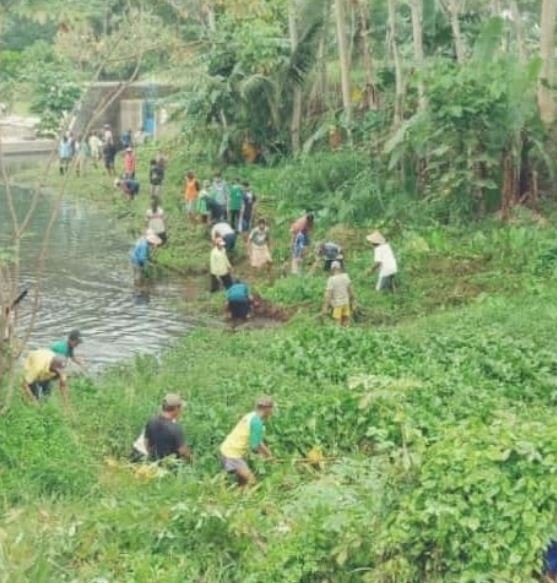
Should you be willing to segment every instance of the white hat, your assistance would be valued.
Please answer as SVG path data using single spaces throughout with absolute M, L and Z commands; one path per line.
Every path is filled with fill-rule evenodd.
M 372 244 L 377 245 L 381 245 L 386 243 L 386 241 L 382 234 L 378 231 L 374 231 L 374 232 L 367 236 L 366 240 Z
M 146 232 L 145 237 L 148 242 L 153 245 L 157 246 L 161 245 L 162 241 L 158 235 L 151 229 L 148 229 Z

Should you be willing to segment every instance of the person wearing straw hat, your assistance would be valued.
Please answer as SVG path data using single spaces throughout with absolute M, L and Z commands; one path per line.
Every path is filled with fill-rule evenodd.
M 255 410 L 243 416 L 221 445 L 220 450 L 224 470 L 229 473 L 235 474 L 240 488 L 255 483 L 255 477 L 244 458 L 250 450 L 268 459 L 272 457 L 271 450 L 264 442 L 265 426 L 265 421 L 272 416 L 274 403 L 270 397 L 262 397 L 257 400 Z
M 165 396 L 163 400 L 161 413 L 149 419 L 145 427 L 143 438 L 143 443 L 144 451 L 148 454 L 148 458 L 152 460 L 160 460 L 169 456 L 174 456 L 191 462 L 191 450 L 186 444 L 182 427 L 178 424 L 178 420 L 182 414 L 184 407 L 184 402 L 180 396 L 174 393 L 170 393 Z M 134 443 L 134 449 L 138 446 Z
M 152 230 L 148 229 L 145 234 L 138 240 L 133 249 L 131 254 L 131 258 L 134 274 L 134 281 L 136 284 L 140 284 L 144 278 L 146 269 L 151 257 L 151 251 L 162 244 L 162 240 Z
M 335 321 L 341 325 L 348 324 L 351 314 L 351 308 L 354 303 L 354 295 L 350 278 L 347 273 L 343 273 L 340 261 L 333 261 L 331 265 L 331 271 L 332 275 L 328 278 L 325 294 L 323 310 L 324 314 L 332 307 L 332 316 Z
M 394 291 L 394 281 L 398 268 L 396 259 L 390 245 L 379 231 L 375 231 L 365 238 L 374 248 L 374 263 L 372 271 L 379 271 L 379 274 L 376 289 L 379 291 Z

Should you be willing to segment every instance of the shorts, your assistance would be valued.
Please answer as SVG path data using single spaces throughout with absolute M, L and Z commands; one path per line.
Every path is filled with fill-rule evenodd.
M 245 320 L 250 312 L 250 305 L 249 301 L 244 301 L 238 302 L 236 301 L 232 302 L 228 302 L 229 309 L 231 314 L 234 319 L 238 319 Z
M 185 213 L 192 214 L 196 211 L 196 203 L 195 199 L 190 201 L 186 200 L 184 204 Z
M 384 276 L 380 277 L 377 284 L 377 291 L 394 291 L 395 274 L 390 274 L 392 275 Z
M 344 319 L 350 318 L 351 312 L 349 304 L 345 304 L 345 305 L 334 307 L 332 314 L 333 319 L 340 321 Z
M 232 458 L 222 457 L 223 467 L 226 472 L 235 472 L 243 470 L 249 470 L 247 463 L 241 458 L 236 459 Z

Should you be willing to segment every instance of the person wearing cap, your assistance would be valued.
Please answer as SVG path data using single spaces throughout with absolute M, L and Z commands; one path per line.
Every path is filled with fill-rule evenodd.
M 379 231 L 375 231 L 365 238 L 374 248 L 374 263 L 372 271 L 379 271 L 379 274 L 376 289 L 379 291 L 394 291 L 394 284 L 395 276 L 398 270 L 396 259 L 390 245 Z
M 351 309 L 355 299 L 350 278 L 347 273 L 343 273 L 340 261 L 332 261 L 331 270 L 332 275 L 328 279 L 326 287 L 323 309 L 324 314 L 332 307 L 332 316 L 335 321 L 342 325 L 348 324 L 351 314 Z
M 211 231 L 211 237 L 213 240 L 218 237 L 220 237 L 224 240 L 227 252 L 233 252 L 235 247 L 236 239 L 236 233 L 229 223 L 222 221 L 214 225 Z
M 137 285 L 144 279 L 146 269 L 151 257 L 151 250 L 161 245 L 162 241 L 152 230 L 147 230 L 146 234 L 139 239 L 132 250 L 131 257 L 131 261 L 134 272 L 134 280 Z
M 245 321 L 248 317 L 252 307 L 253 299 L 250 293 L 249 287 L 243 282 L 236 280 L 226 291 L 226 310 L 232 319 L 233 323 L 237 321 Z
M 127 146 L 125 150 L 123 158 L 124 174 L 124 178 L 131 179 L 135 179 L 136 165 L 136 159 L 135 154 L 131 146 Z
M 239 485 L 243 487 L 255 482 L 255 477 L 244 458 L 251 451 L 261 455 L 265 458 L 272 458 L 271 451 L 264 441 L 265 427 L 265 421 L 271 417 L 273 410 L 273 400 L 268 397 L 262 397 L 257 401 L 255 410 L 243 416 L 221 445 L 220 450 L 223 466 L 226 472 L 235 474 Z
M 79 330 L 72 330 L 66 340 L 60 340 L 55 342 L 50 345 L 50 350 L 56 354 L 62 356 L 67 359 L 69 359 L 77 365 L 83 368 L 84 364 L 83 360 L 75 356 L 74 351 L 78 345 L 82 343 L 82 338 Z
M 132 178 L 125 178 L 117 179 L 114 182 L 114 187 L 119 189 L 123 192 L 127 199 L 131 201 L 139 193 L 140 187 L 140 182 Z
M 152 460 L 159 460 L 173 455 L 185 460 L 191 461 L 191 449 L 186 445 L 182 427 L 178 424 L 178 420 L 182 414 L 184 406 L 184 402 L 178 394 L 169 393 L 164 397 L 160 414 L 153 417 L 147 422 L 144 432 L 144 444 L 145 450 L 148 454 L 148 458 Z
M 68 401 L 66 377 L 64 373 L 65 359 L 48 349 L 39 349 L 30 352 L 24 362 L 24 373 L 23 386 L 24 394 L 33 402 L 37 402 L 49 396 L 51 391 L 50 384 L 52 380 L 58 380 L 61 393 L 65 404 L 67 405 Z
M 231 269 L 231 265 L 226 252 L 225 243 L 222 237 L 215 237 L 213 240 L 213 247 L 210 256 L 210 270 L 211 280 L 210 291 L 215 292 L 219 290 L 221 285 L 227 290 L 232 284 Z

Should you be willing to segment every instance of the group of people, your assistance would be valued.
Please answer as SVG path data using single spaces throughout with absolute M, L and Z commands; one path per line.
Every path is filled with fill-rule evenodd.
M 51 396 L 51 383 L 57 379 L 65 407 L 69 404 L 67 379 L 65 369 L 68 358 L 82 368 L 85 364 L 83 360 L 75 355 L 75 349 L 83 342 L 79 330 L 72 330 L 66 339 L 53 342 L 48 348 L 33 350 L 27 356 L 24 362 L 23 380 L 22 387 L 25 395 L 31 403 L 37 404 Z M 184 403 L 180 396 L 175 394 L 167 394 L 163 400 L 161 412 L 148 420 L 140 435 L 133 445 L 131 458 L 133 462 L 156 461 L 172 456 L 192 462 L 192 449 L 187 445 L 182 427 L 177 423 L 184 409 Z M 220 451 L 224 470 L 235 475 L 240 486 L 244 486 L 255 482 L 255 478 L 246 461 L 246 456 L 251 450 L 267 458 L 271 458 L 271 451 L 264 442 L 265 422 L 273 413 L 273 400 L 268 397 L 263 397 L 257 400 L 255 410 L 244 415 L 221 444 Z
M 158 414 L 150 418 L 133 445 L 130 458 L 132 462 L 158 461 L 173 456 L 188 462 L 192 461 L 192 451 L 185 438 L 183 430 L 178 421 L 183 413 L 185 406 L 183 399 L 178 394 L 170 393 L 163 398 L 161 410 Z M 242 417 L 220 445 L 219 449 L 223 468 L 227 473 L 234 474 L 239 485 L 243 487 L 255 483 L 255 477 L 246 460 L 246 456 L 251 452 L 259 454 L 265 458 L 272 458 L 271 451 L 264 441 L 265 429 L 265 421 L 271 417 L 274 405 L 271 397 L 261 397 L 257 401 L 254 409 Z
M 119 140 L 115 139 L 110 124 L 105 124 L 101 130 L 92 131 L 89 135 L 84 135 L 78 140 L 71 131 L 64 134 L 61 138 L 58 147 L 59 171 L 62 176 L 67 173 L 71 164 L 75 162 L 75 171 L 78 176 L 84 175 L 89 162 L 97 169 L 101 163 L 110 176 L 115 175 L 115 161 L 118 151 L 128 152 L 133 151 L 133 141 L 131 129 L 123 133 Z

